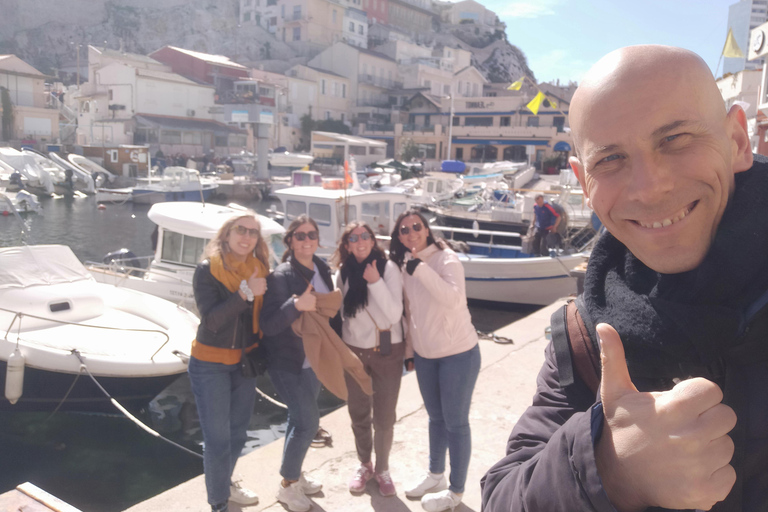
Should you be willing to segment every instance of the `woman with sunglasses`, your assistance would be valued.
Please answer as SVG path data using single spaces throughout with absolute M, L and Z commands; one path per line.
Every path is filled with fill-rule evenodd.
M 396 222 L 390 247 L 390 258 L 401 268 L 406 309 L 406 332 L 414 350 L 415 368 L 419 386 L 429 418 L 429 470 L 425 476 L 404 492 L 408 498 L 421 498 L 422 507 L 429 512 L 452 510 L 461 503 L 471 452 L 471 436 L 469 418 L 471 398 L 480 367 L 480 353 L 476 331 L 472 324 L 467 304 L 463 266 L 454 251 L 447 247 L 444 241 L 435 239 L 425 218 L 416 210 L 409 210 L 400 215 Z M 451 470 L 448 490 L 445 475 L 446 449 L 449 453 Z
M 289 226 L 282 240 L 288 249 L 283 256 L 283 261 L 270 276 L 267 282 L 270 291 L 266 294 L 261 314 L 261 325 L 265 336 L 263 344 L 266 353 L 268 373 L 275 388 L 288 409 L 288 421 L 280 473 L 283 478 L 276 498 L 292 512 L 306 512 L 313 504 L 307 496 L 317 493 L 322 489 L 322 485 L 304 474 L 301 469 L 306 454 L 319 428 L 319 413 L 317 399 L 321 385 L 305 355 L 302 339 L 290 327 L 303 311 L 316 311 L 316 298 L 311 292 L 327 293 L 333 290 L 333 282 L 329 266 L 314 254 L 319 247 L 319 229 L 317 223 L 306 215 L 299 215 Z M 331 323 L 340 322 L 338 315 Z M 335 325 L 337 332 L 341 325 Z
M 258 346 L 260 331 L 259 320 L 269 267 L 267 242 L 261 237 L 260 224 L 254 212 L 249 211 L 226 221 L 204 250 L 205 259 L 197 266 L 193 280 L 194 296 L 201 320 L 192 347 L 188 370 L 204 440 L 204 471 L 208 502 L 214 512 L 227 512 L 229 501 L 242 505 L 253 505 L 259 502 L 256 494 L 232 481 L 233 470 L 247 438 L 246 431 L 255 403 L 255 376 L 242 374 L 241 359 Z
M 347 403 L 360 464 L 349 483 L 351 493 L 364 493 L 367 481 L 375 477 L 381 496 L 392 496 L 397 494 L 389 472 L 389 456 L 392 445 L 396 411 L 404 360 L 406 349 L 403 339 L 401 322 L 403 309 L 402 296 L 402 278 L 398 267 L 392 261 L 388 261 L 384 252 L 378 245 L 371 227 L 364 222 L 351 222 L 345 229 L 331 262 L 341 269 L 337 276 L 337 285 L 343 292 L 342 317 L 342 338 L 362 362 L 365 370 L 372 378 L 373 396 L 366 395 L 354 379 L 345 374 L 348 393 Z M 371 460 L 372 450 L 376 454 L 375 469 Z

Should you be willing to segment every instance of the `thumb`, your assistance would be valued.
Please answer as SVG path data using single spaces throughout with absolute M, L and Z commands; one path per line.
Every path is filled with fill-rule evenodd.
M 638 392 L 631 380 L 626 362 L 623 344 L 617 331 L 610 324 L 601 323 L 596 328 L 601 347 L 602 376 L 601 381 L 601 399 L 605 407 L 626 394 Z
M 309 283 L 307 288 L 304 293 L 304 295 L 305 295 L 311 292 L 313 288 L 311 283 Z

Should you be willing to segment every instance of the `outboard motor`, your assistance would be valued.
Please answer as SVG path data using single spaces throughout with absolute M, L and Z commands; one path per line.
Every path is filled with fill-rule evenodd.
M 23 190 L 25 187 L 23 180 L 22 174 L 18 171 L 14 171 L 9 178 L 9 183 L 14 189 Z
M 117 268 L 121 272 L 126 273 L 132 276 L 140 277 L 143 276 L 144 271 L 142 270 L 141 259 L 136 256 L 132 251 L 126 248 L 122 248 L 118 250 L 108 253 L 103 259 L 103 263 L 104 263 Z

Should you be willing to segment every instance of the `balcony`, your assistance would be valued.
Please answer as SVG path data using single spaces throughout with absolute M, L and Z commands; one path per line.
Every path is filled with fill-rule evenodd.
M 365 129 L 361 130 L 361 134 L 379 134 L 394 133 L 395 129 L 394 124 L 365 124 Z
M 435 133 L 435 125 L 427 125 L 407 124 L 403 124 L 403 132 L 414 132 L 431 133 Z
M 361 83 L 380 87 L 390 89 L 395 89 L 403 87 L 403 83 L 388 79 L 383 77 L 367 74 L 358 74 L 358 82 Z
M 369 99 L 358 99 L 356 103 L 357 107 L 373 107 L 377 108 L 388 109 L 392 107 L 388 99 L 382 99 L 373 98 Z
M 485 137 L 489 138 L 510 137 L 526 137 L 545 138 L 554 137 L 557 132 L 557 128 L 553 126 L 541 127 L 513 126 L 452 126 L 452 137 Z

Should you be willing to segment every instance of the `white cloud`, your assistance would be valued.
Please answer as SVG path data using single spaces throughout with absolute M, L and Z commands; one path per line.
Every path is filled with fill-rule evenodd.
M 503 8 L 497 13 L 500 18 L 537 18 L 543 16 L 547 16 L 556 14 L 556 8 L 563 3 L 563 0 L 517 0 L 505 4 Z

